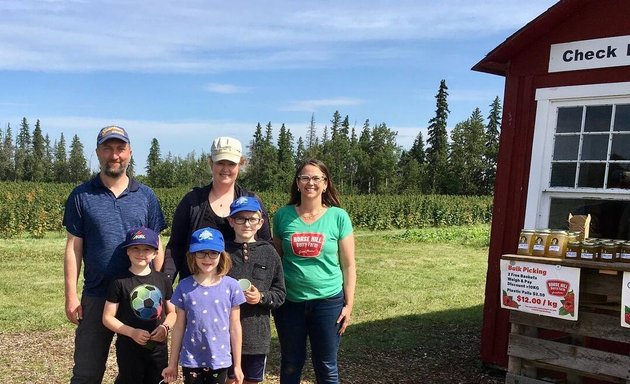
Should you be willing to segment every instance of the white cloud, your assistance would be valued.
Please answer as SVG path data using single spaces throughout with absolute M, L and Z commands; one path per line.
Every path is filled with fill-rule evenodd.
M 308 100 L 296 101 L 289 104 L 280 108 L 281 111 L 293 111 L 316 112 L 318 109 L 326 107 L 337 107 L 357 105 L 362 104 L 363 100 L 355 98 L 339 97 L 337 98 Z
M 230 94 L 249 93 L 252 88 L 239 86 L 231 84 L 227 84 L 211 83 L 206 86 L 205 89 L 210 92 L 214 93 L 223 94 Z
M 475 2 L 456 0 L 437 2 L 425 0 L 377 1 L 321 1 L 308 3 L 279 1 L 258 2 L 254 1 L 226 2 L 200 0 L 136 2 L 113 0 L 101 2 L 22 0 L 18 2 L 0 1 L 0 70 L 73 71 L 113 70 L 120 71 L 203 73 L 233 69 L 256 69 L 291 68 L 296 66 L 341 65 L 351 49 L 353 60 L 379 57 L 379 51 L 388 57 L 403 57 L 409 54 L 407 45 L 444 39 L 449 40 L 483 36 L 496 31 L 513 32 L 552 4 L 553 0 L 532 0 L 524 8 L 520 0 L 498 0 Z

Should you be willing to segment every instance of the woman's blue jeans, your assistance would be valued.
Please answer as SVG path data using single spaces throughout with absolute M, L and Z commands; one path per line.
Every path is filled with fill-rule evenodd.
M 281 361 L 280 384 L 299 384 L 303 367 L 306 359 L 306 345 L 308 336 L 311 347 L 311 359 L 318 384 L 338 384 L 337 354 L 340 340 L 338 319 L 344 304 L 343 290 L 332 297 L 325 299 L 310 300 L 302 302 L 292 302 L 288 300 L 273 313 L 281 348 Z

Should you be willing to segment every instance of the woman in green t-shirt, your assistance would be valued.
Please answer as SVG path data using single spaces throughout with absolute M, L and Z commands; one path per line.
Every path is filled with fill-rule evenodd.
M 274 246 L 282 258 L 287 295 L 284 305 L 276 310 L 274 316 L 281 347 L 281 362 L 280 383 L 285 384 L 299 384 L 306 357 L 306 342 L 308 337 L 311 345 L 311 357 L 318 383 L 338 383 L 337 355 L 340 338 L 349 324 L 353 306 L 356 281 L 355 250 L 353 231 L 351 221 L 346 211 L 340 208 L 338 194 L 332 182 L 328 168 L 319 160 L 311 159 L 299 166 L 291 185 L 291 195 L 289 203 L 277 211 L 273 218 Z

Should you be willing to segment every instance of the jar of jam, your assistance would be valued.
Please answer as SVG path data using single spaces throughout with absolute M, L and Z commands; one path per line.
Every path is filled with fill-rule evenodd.
M 630 262 L 630 241 L 625 241 L 627 242 L 622 243 L 619 248 L 619 260 L 617 261 L 624 262 Z
M 574 241 L 576 242 L 568 242 L 566 251 L 565 256 L 568 259 L 579 259 L 580 257 L 582 243 L 578 241 Z
M 582 237 L 582 235 L 580 231 L 568 231 L 567 234 L 567 242 L 578 242 L 583 240 Z
M 582 245 L 580 253 L 580 259 L 585 260 L 598 260 L 599 258 L 600 247 L 598 243 L 588 242 L 583 242 Z
M 612 262 L 617 260 L 616 259 L 619 248 L 615 241 L 611 241 L 601 242 L 600 251 L 600 261 Z
M 520 233 L 517 251 L 517 254 L 522 255 L 531 255 L 533 246 L 534 238 L 535 231 L 530 229 L 523 229 Z
M 553 230 L 549 232 L 548 246 L 546 256 L 556 258 L 564 258 L 566 250 L 568 233 L 563 230 Z
M 549 237 L 550 233 L 550 229 L 537 229 L 534 234 L 534 239 L 532 249 L 532 255 L 537 256 L 545 256 L 548 248 L 550 238 Z

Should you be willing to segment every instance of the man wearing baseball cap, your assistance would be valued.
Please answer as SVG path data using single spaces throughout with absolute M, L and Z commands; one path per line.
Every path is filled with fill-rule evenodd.
M 108 285 L 115 278 L 125 273 L 129 267 L 129 261 L 122 246 L 126 235 L 132 228 L 146 227 L 159 234 L 166 226 L 163 213 L 157 198 L 150 188 L 129 177 L 126 173 L 132 153 L 129 136 L 124 128 L 113 125 L 102 128 L 98 133 L 96 152 L 101 171 L 92 179 L 74 188 L 66 202 L 63 223 L 67 231 L 67 238 L 64 262 L 65 290 L 65 308 L 67 319 L 76 325 L 73 377 L 70 383 L 101 383 L 113 333 L 102 324 L 103 309 Z M 163 253 L 160 241 L 157 255 L 153 263 L 156 270 L 161 268 L 163 261 Z M 77 284 L 82 264 L 84 280 L 83 289 L 80 300 L 77 290 Z

